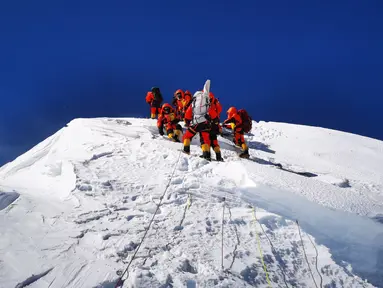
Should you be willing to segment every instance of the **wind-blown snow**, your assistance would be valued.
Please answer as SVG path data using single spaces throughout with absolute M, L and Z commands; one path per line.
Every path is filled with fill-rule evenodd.
M 247 138 L 254 161 L 239 159 L 229 139 L 220 138 L 225 163 L 212 162 L 178 153 L 183 144 L 171 142 L 158 134 L 154 119 L 101 119 L 77 119 L 14 161 L 0 168 L 0 192 L 0 202 L 2 206 L 0 221 L 0 287 L 15 287 L 31 283 L 30 287 L 114 287 L 118 277 L 116 271 L 123 271 L 138 246 L 169 180 L 170 185 L 147 236 L 129 270 L 129 278 L 125 282 L 125 287 L 268 287 L 258 248 L 257 232 L 260 238 L 263 257 L 273 287 L 315 287 L 306 263 L 295 219 L 299 220 L 303 235 L 303 242 L 315 281 L 319 288 L 321 280 L 315 265 L 315 250 L 310 240 L 314 241 L 319 254 L 318 269 L 323 279 L 323 287 L 383 287 L 383 225 L 379 222 L 383 214 L 383 143 L 373 139 L 326 129 L 279 123 L 254 122 L 252 134 Z M 276 168 L 270 163 L 280 163 L 288 170 L 313 172 L 319 176 L 308 178 Z M 197 136 L 193 141 L 192 154 L 199 155 Z M 257 224 L 254 220 L 250 204 L 256 206 Z M 221 266 L 222 233 L 223 237 L 223 270 Z M 176 174 L 170 179 L 173 168 Z M 363 283 L 362 278 L 372 283 Z

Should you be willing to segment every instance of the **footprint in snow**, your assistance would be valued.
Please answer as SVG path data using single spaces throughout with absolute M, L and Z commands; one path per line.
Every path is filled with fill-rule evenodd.
M 107 188 L 112 189 L 113 189 L 113 187 L 112 182 L 114 181 L 108 180 L 104 182 L 101 184 L 101 185 Z
M 117 256 L 123 259 L 124 259 L 128 256 L 129 252 L 131 252 L 135 250 L 138 246 L 138 244 L 131 241 L 129 244 L 125 245 L 123 249 L 119 251 L 117 251 Z
M 101 238 L 104 240 L 107 240 L 111 237 L 115 236 L 119 236 L 122 234 L 118 233 L 109 233 L 105 235 Z
M 190 260 L 186 259 L 182 262 L 182 263 L 180 267 L 179 268 L 181 271 L 189 273 L 196 274 L 198 273 L 197 269 L 191 265 Z
M 189 288 L 197 288 L 196 281 L 192 280 L 187 280 L 186 283 L 186 287 Z
M 213 228 L 210 220 L 206 220 L 206 232 L 210 234 L 214 234 L 215 231 L 214 228 Z
M 175 231 L 179 231 L 183 230 L 184 227 L 182 225 L 179 225 L 175 226 L 173 230 Z
M 176 184 L 174 185 L 181 184 L 182 184 L 183 180 L 183 178 L 179 177 L 177 178 L 176 178 L 173 180 L 172 180 L 171 184 Z
M 83 184 L 77 184 L 76 187 L 79 191 L 87 192 L 88 191 L 92 191 L 93 189 L 91 185 Z
M 259 219 L 258 220 L 259 223 L 265 225 L 267 229 L 271 230 L 275 230 L 281 227 L 284 227 L 288 225 L 285 218 L 272 215 L 267 215 L 269 216 L 265 216 Z
M 189 165 L 188 160 L 187 158 L 183 158 L 179 160 L 181 161 L 180 162 L 178 166 L 178 170 L 181 171 L 188 171 L 189 169 Z
M 78 216 L 78 217 L 74 222 L 77 224 L 82 224 L 97 220 L 101 219 L 103 217 L 107 216 L 111 214 L 111 211 L 106 209 L 106 210 L 97 211 L 83 214 Z
M 188 189 L 198 189 L 200 186 L 199 182 L 197 178 L 193 179 L 191 179 L 184 184 L 185 188 Z
M 230 224 L 238 225 L 238 226 L 242 225 L 246 225 L 248 223 L 242 219 L 232 219 L 234 220 L 230 220 L 229 223 Z

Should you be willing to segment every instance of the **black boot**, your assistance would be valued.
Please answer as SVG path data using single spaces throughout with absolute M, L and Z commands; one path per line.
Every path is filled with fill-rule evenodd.
M 216 152 L 216 161 L 220 161 L 223 162 L 223 159 L 221 155 L 221 152 Z
M 174 135 L 172 138 L 174 142 L 178 142 L 179 144 L 180 141 L 178 137 L 178 135 Z
M 241 153 L 239 155 L 240 158 L 244 158 L 248 159 L 250 155 L 249 154 L 248 150 L 246 150 Z
M 183 152 L 189 155 L 190 155 L 190 146 L 184 146 Z
M 200 154 L 200 157 L 205 159 L 209 161 L 211 161 L 211 156 L 210 152 L 206 151 L 205 150 L 201 156 Z

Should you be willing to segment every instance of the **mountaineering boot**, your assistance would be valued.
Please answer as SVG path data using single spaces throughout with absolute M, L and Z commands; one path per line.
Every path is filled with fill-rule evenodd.
M 209 161 L 211 161 L 211 153 L 208 151 L 203 151 L 203 153 L 204 154 L 200 155 L 200 157 L 205 159 Z
M 174 135 L 172 138 L 172 139 L 174 142 L 178 142 L 179 144 L 180 140 L 179 140 L 177 135 Z
M 184 142 L 183 152 L 186 154 L 190 155 L 190 139 L 185 139 Z
M 221 152 L 216 152 L 216 161 L 220 161 L 223 162 L 223 159 L 221 155 Z
M 248 159 L 250 155 L 249 154 L 248 150 L 246 150 L 241 153 L 239 155 L 240 158 L 244 158 Z
M 175 140 L 175 142 L 181 142 L 180 139 L 182 135 L 182 131 L 181 133 L 182 127 L 178 124 L 176 125 L 178 126 L 177 129 L 173 132 L 175 132 L 174 136 L 173 136 Z
M 178 136 L 176 134 L 170 133 L 169 132 L 168 137 L 169 139 L 174 142 L 181 142 L 178 140 Z
M 244 158 L 248 159 L 250 155 L 248 153 L 244 152 L 240 153 L 239 156 L 240 158 Z
M 243 151 L 243 152 L 239 154 L 239 157 L 242 158 L 246 158 L 248 159 L 250 155 L 249 156 L 248 147 L 246 144 L 247 143 L 243 143 L 241 146 L 241 147 Z
M 202 143 L 201 148 L 203 152 L 203 153 L 200 157 L 205 159 L 209 161 L 211 161 L 210 147 L 211 146 L 207 144 L 203 144 Z
M 220 146 L 218 145 L 213 148 L 213 149 L 215 153 L 216 157 L 216 161 L 222 161 L 223 163 L 223 159 L 221 153 Z

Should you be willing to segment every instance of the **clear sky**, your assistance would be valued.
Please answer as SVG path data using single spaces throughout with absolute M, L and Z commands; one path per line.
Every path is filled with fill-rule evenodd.
M 383 0 L 296 1 L 292 0 L 270 1 L 247 0 L 243 1 L 209 0 L 105 1 L 0 1 L 0 166 L 46 138 L 75 117 L 118 116 L 149 116 L 149 110 L 145 102 L 145 94 L 154 85 L 159 86 L 168 100 L 177 88 L 194 91 L 201 88 L 207 78 L 212 79 L 212 90 L 221 101 L 225 110 L 231 105 L 247 109 L 255 120 L 287 122 L 326 127 L 383 139 Z

